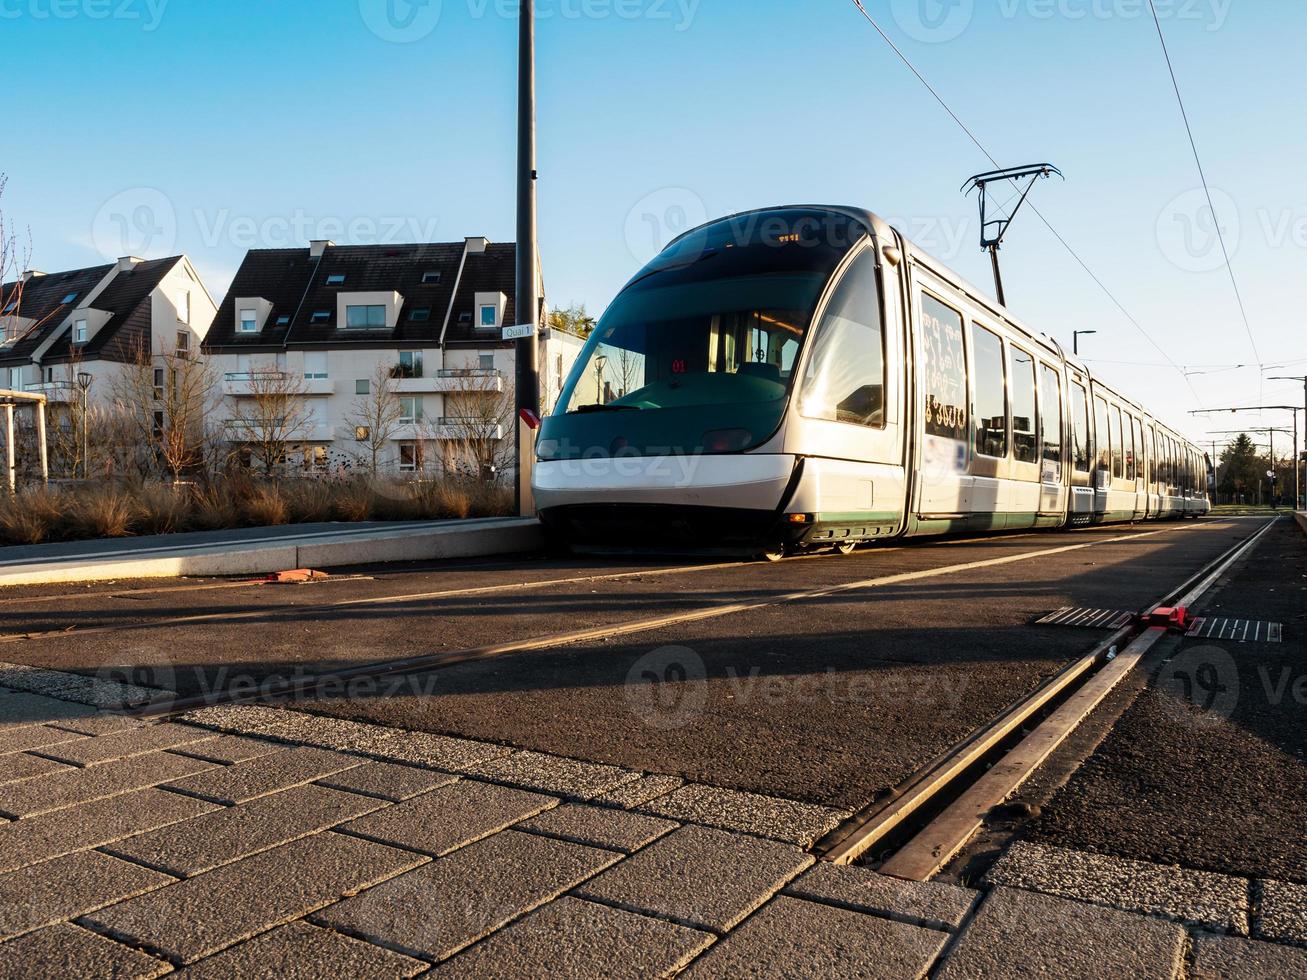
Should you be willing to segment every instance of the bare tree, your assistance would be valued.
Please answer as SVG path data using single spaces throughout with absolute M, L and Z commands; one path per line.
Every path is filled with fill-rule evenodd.
M 164 471 L 175 484 L 185 474 L 208 468 L 214 440 L 213 416 L 219 396 L 215 368 L 203 357 L 184 350 L 173 350 L 154 354 L 143 344 L 113 383 L 113 396 L 118 407 L 130 424 L 138 445 L 145 447 L 147 463 Z
M 304 438 L 308 414 L 304 400 L 305 386 L 297 376 L 274 366 L 255 367 L 247 376 L 249 386 L 248 393 L 237 398 L 238 416 L 229 420 L 229 439 L 248 448 L 253 460 L 261 466 L 265 476 L 272 476 L 284 467 L 288 454 L 289 444 Z
M 380 457 L 398 429 L 403 413 L 394 376 L 395 369 L 384 363 L 379 363 L 369 383 L 367 394 L 358 396 L 345 420 L 355 431 L 355 439 L 360 448 L 360 455 L 366 456 L 371 476 L 378 476 Z
M 22 274 L 30 265 L 32 250 L 30 230 L 20 236 L 8 220 L 0 208 L 0 351 L 37 325 L 25 324 L 21 316 L 22 293 L 25 285 Z M 0 198 L 2 200 L 8 179 L 7 175 L 0 173 Z
M 445 466 L 456 475 L 490 482 L 513 463 L 514 442 L 511 436 L 511 425 L 514 420 L 512 394 L 501 389 L 501 380 L 497 374 L 470 369 L 455 375 L 455 388 L 445 395 L 446 416 L 440 420 L 441 432 L 445 446 Z

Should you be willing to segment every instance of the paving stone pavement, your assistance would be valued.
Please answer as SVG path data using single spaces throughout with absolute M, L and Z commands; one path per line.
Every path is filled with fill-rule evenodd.
M 155 977 L 177 971 L 200 977 L 561 977 L 740 976 L 922 978 L 1033 976 L 1226 977 L 1307 976 L 1307 888 L 1293 883 L 1245 881 L 1052 848 L 1012 847 L 978 889 L 895 880 L 863 868 L 814 863 L 806 848 L 844 815 L 825 807 L 688 783 L 675 774 L 644 773 L 469 740 L 260 707 L 209 709 L 172 722 L 143 724 L 93 710 L 109 696 L 79 681 L 17 671 L 37 693 L 0 689 L 0 805 L 16 819 L 0 820 L 0 980 L 9 977 Z

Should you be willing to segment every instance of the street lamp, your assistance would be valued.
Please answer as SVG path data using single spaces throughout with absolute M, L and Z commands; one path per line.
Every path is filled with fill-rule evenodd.
M 1078 356 L 1079 352 L 1078 347 L 1078 338 L 1082 335 L 1087 335 L 1096 334 L 1098 330 L 1080 330 L 1078 331 L 1073 331 L 1073 353 Z
M 81 393 L 83 480 L 89 479 L 89 389 L 93 381 L 92 375 L 86 372 L 77 372 L 76 381 Z

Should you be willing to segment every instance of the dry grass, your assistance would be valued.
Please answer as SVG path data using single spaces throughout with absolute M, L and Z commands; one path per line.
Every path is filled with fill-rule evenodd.
M 0 508 L 0 534 L 6 542 L 13 544 L 36 544 L 48 539 L 53 531 L 60 523 L 67 506 L 64 495 L 57 490 L 34 488 L 19 493 Z
M 171 487 L 156 483 L 95 483 L 63 488 L 28 488 L 0 506 L 0 542 L 7 544 L 34 544 L 52 540 L 115 537 L 137 534 L 160 534 L 191 530 L 213 530 L 252 525 L 263 526 L 331 521 L 370 521 L 443 520 L 511 514 L 514 499 L 511 489 L 455 479 L 433 482 L 358 479 L 341 482 L 307 479 L 278 482 L 254 482 L 241 473 L 216 484 Z
M 132 531 L 135 508 L 132 497 L 125 489 L 111 484 L 93 486 L 71 496 L 72 505 L 66 512 L 75 536 L 81 538 L 113 538 L 128 536 Z
M 243 503 L 243 511 L 247 523 L 256 526 L 270 526 L 286 524 L 289 520 L 290 509 L 285 495 L 276 483 L 255 486 Z

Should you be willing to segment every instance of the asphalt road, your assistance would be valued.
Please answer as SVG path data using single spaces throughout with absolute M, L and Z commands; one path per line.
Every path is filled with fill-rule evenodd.
M 1274 644 L 1192 639 L 1181 642 L 1096 751 L 1026 830 L 1028 838 L 1037 842 L 1222 873 L 1307 883 L 1307 598 L 1307 538 L 1290 522 L 1276 526 L 1215 594 L 1211 592 L 1197 613 L 1283 622 L 1284 643 Z
M 502 742 L 743 789 L 850 807 L 868 803 L 1092 646 L 1101 632 L 1030 626 L 1035 618 L 1063 604 L 1144 608 L 1253 529 L 1247 521 L 1206 522 L 906 544 L 856 553 L 766 564 L 567 560 L 455 562 L 434 569 L 374 570 L 374 579 L 342 579 L 308 586 L 191 588 L 225 583 L 120 583 L 111 587 L 62 587 L 0 603 L 0 632 L 47 634 L 0 644 L 0 660 L 136 679 L 189 694 L 306 671 L 315 673 L 382 660 L 454 650 L 743 602 L 771 602 L 749 611 L 546 651 L 522 653 L 405 678 L 401 687 L 364 688 L 298 703 L 310 711 Z M 925 577 L 796 601 L 776 602 L 785 594 L 911 573 Z M 158 621 L 217 613 L 221 618 L 195 622 Z

